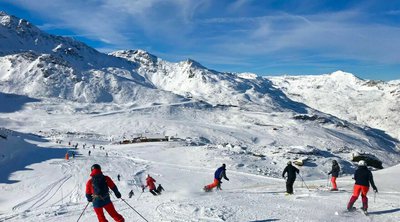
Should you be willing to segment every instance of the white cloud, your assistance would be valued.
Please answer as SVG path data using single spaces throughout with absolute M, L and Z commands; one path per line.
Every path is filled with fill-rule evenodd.
M 272 12 L 259 16 L 248 16 L 252 13 L 242 13 L 246 16 L 238 16 L 238 11 L 251 11 L 253 1 L 238 0 L 226 5 L 226 9 L 219 11 L 214 8 L 215 1 L 209 0 L 85 0 L 42 0 L 40 4 L 34 1 L 16 0 L 6 0 L 10 3 L 28 10 L 52 22 L 41 26 L 46 29 L 52 29 L 58 26 L 72 30 L 77 35 L 105 42 L 110 45 L 105 48 L 135 48 L 139 47 L 150 48 L 154 47 L 158 50 L 154 44 L 162 45 L 163 50 L 183 57 L 187 51 L 200 58 L 192 58 L 207 61 L 221 61 L 227 64 L 236 63 L 249 64 L 252 57 L 262 57 L 267 60 L 280 59 L 284 62 L 303 58 L 312 54 L 314 58 L 347 59 L 388 63 L 400 63 L 400 28 L 392 26 L 363 21 L 359 18 L 369 17 L 359 10 L 351 10 L 333 13 L 320 13 L 304 15 L 300 15 L 281 12 Z M 391 15 L 398 11 L 390 11 Z

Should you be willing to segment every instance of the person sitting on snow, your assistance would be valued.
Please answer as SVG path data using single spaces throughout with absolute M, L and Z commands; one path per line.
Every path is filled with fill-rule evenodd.
M 161 194 L 162 191 L 164 191 L 164 189 L 161 184 L 159 184 L 156 190 L 157 193 L 160 194 Z
M 286 178 L 285 176 L 286 172 L 288 174 L 287 178 L 286 183 L 286 194 L 293 194 L 293 185 L 296 179 L 296 173 L 299 173 L 299 169 L 293 166 L 291 161 L 288 161 L 287 165 L 284 170 L 282 176 L 284 178 Z
M 358 163 L 359 167 L 358 168 L 355 172 L 354 177 L 355 183 L 352 197 L 351 197 L 349 202 L 347 206 L 348 211 L 352 211 L 355 209 L 353 205 L 358 198 L 361 192 L 361 194 L 363 207 L 362 208 L 364 212 L 367 212 L 368 206 L 368 201 L 367 194 L 369 190 L 370 184 L 375 192 L 379 192 L 374 182 L 372 172 L 367 168 L 367 164 L 364 160 L 360 160 Z
M 338 191 L 337 184 L 336 185 L 336 180 L 339 175 L 340 169 L 340 167 L 337 161 L 335 160 L 333 160 L 332 163 L 332 168 L 330 172 L 329 171 L 328 175 L 332 174 L 331 183 L 332 183 L 332 187 L 331 191 Z
M 121 198 L 121 193 L 119 192 L 117 187 L 111 179 L 111 178 L 102 174 L 101 168 L 99 164 L 94 164 L 91 168 L 91 179 L 88 180 L 86 184 L 86 197 L 88 201 L 92 203 L 99 222 L 108 222 L 104 215 L 103 208 L 107 211 L 110 216 L 117 222 L 125 222 L 124 218 L 116 211 L 113 204 L 110 199 L 109 188 L 112 190 L 117 198 Z
M 210 191 L 215 187 L 217 187 L 217 189 L 221 189 L 222 190 L 220 186 L 222 182 L 222 178 L 223 178 L 228 181 L 230 181 L 229 180 L 226 175 L 226 166 L 225 164 L 221 164 L 223 165 L 217 169 L 214 174 L 214 179 L 213 183 L 208 185 L 203 188 L 205 192 L 206 191 Z

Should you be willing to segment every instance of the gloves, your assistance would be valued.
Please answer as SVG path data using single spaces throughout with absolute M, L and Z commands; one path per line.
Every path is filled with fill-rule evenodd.
M 378 193 L 378 189 L 376 188 L 375 187 L 374 192 Z
M 142 192 L 144 192 L 145 188 L 146 187 L 142 186 Z
M 86 197 L 88 202 L 92 202 L 93 200 L 93 198 L 91 194 L 86 194 Z
M 118 190 L 116 193 L 115 191 L 115 195 L 118 199 L 121 198 L 121 194 Z
M 229 181 L 229 178 L 226 178 L 227 181 Z

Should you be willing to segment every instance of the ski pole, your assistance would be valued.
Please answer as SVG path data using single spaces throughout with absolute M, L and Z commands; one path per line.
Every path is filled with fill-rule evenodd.
M 122 198 L 120 199 L 124 202 L 133 210 L 141 217 L 147 222 L 149 221 L 145 218 L 137 211 L 123 199 Z
M 298 172 L 298 174 L 300 177 L 302 181 L 308 190 L 309 192 L 310 190 L 308 186 L 307 186 L 304 180 L 300 174 Z
M 329 185 L 329 181 L 330 175 L 328 174 L 327 184 L 327 188 L 331 187 Z
M 138 196 L 137 201 L 138 201 L 141 196 L 144 192 L 143 190 L 142 193 Z
M 90 202 L 88 202 L 80 215 L 77 221 L 78 222 L 82 216 L 88 206 Z
M 374 192 L 374 204 L 376 199 L 376 193 L 378 192 Z

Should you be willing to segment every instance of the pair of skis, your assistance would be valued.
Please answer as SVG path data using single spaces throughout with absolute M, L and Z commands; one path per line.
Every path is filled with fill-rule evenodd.
M 365 216 L 368 216 L 368 211 L 363 209 L 364 208 L 360 208 L 362 212 Z M 356 212 L 357 210 L 357 208 L 355 207 L 350 208 L 352 209 L 347 210 L 347 212 Z

